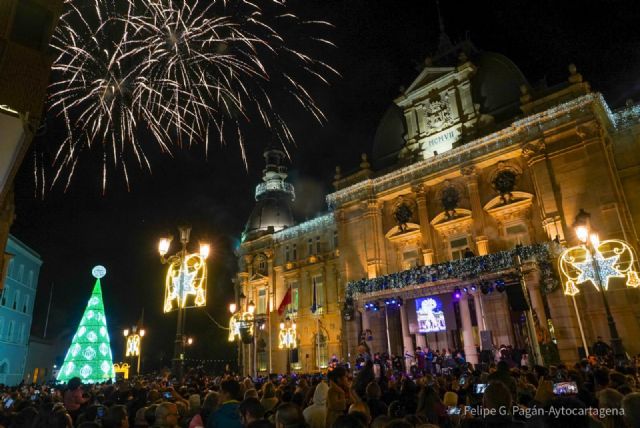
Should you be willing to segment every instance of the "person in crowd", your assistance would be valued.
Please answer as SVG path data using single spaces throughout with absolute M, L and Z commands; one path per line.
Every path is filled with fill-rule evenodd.
M 179 414 L 177 405 L 175 403 L 167 402 L 162 402 L 156 407 L 155 412 L 155 420 L 154 427 L 161 428 L 174 428 L 178 427 Z
M 349 406 L 348 414 L 355 416 L 363 422 L 365 426 L 369 426 L 372 420 L 369 408 L 366 403 L 361 401 L 357 401 Z
M 114 405 L 108 409 L 105 416 L 102 420 L 102 428 L 129 428 L 129 421 L 128 414 L 126 406 L 122 405 Z
M 263 407 L 258 399 L 253 396 L 242 401 L 239 406 L 240 419 L 244 428 L 254 428 L 268 426 L 269 424 L 264 418 L 265 412 Z
M 217 409 L 219 401 L 219 395 L 216 391 L 212 391 L 207 394 L 197 414 L 190 420 L 189 428 L 205 428 L 208 420 L 211 413 Z
M 325 428 L 325 422 L 327 410 L 326 407 L 326 403 L 329 386 L 324 382 L 322 381 L 317 384 L 312 400 L 312 404 L 307 407 L 303 410 L 303 416 L 309 428 Z
M 514 419 L 512 413 L 513 405 L 510 391 L 506 385 L 499 381 L 494 381 L 488 385 L 484 393 L 482 402 L 485 413 L 474 418 L 464 420 L 461 427 L 468 428 L 491 427 L 510 428 L 524 428 L 526 425 L 522 422 Z
M 377 382 L 370 382 L 367 386 L 365 394 L 366 399 L 366 403 L 370 410 L 372 419 L 374 419 L 381 415 L 387 415 L 387 406 L 381 399 L 382 392 L 380 386 Z
M 87 402 L 87 398 L 84 393 L 82 389 L 82 383 L 79 377 L 73 377 L 68 381 L 66 389 L 64 393 L 64 405 L 67 411 L 70 415 L 74 421 L 77 417 L 80 409 L 83 404 Z
M 276 389 L 273 383 L 269 381 L 264 384 L 262 388 L 262 394 L 261 403 L 263 407 L 267 413 L 273 411 L 277 406 L 279 401 L 276 395 Z
M 622 402 L 624 398 L 623 394 L 612 388 L 606 388 L 598 393 L 597 398 L 598 404 L 598 408 L 602 410 L 609 409 L 622 409 Z M 603 416 L 600 420 L 605 428 L 615 428 L 624 426 L 623 416 L 617 412 L 602 412 Z
M 359 398 L 359 399 L 364 400 L 366 395 L 366 388 L 369 383 L 375 380 L 375 376 L 373 368 L 373 362 L 369 360 L 365 362 L 363 367 L 360 371 L 355 378 L 354 383 L 354 387 L 355 391 Z
M 291 403 L 284 403 L 278 407 L 275 417 L 275 424 L 276 428 L 307 428 L 302 415 L 299 408 L 295 405 Z
M 239 401 L 238 400 L 241 393 L 241 387 L 240 383 L 232 379 L 228 379 L 221 382 L 220 387 L 220 399 L 221 405 L 210 416 L 208 422 L 207 420 L 206 428 L 242 428 L 243 426 L 240 420 L 240 416 L 238 411 L 239 405 Z
M 517 397 L 517 387 L 516 382 L 513 376 L 511 375 L 508 362 L 504 360 L 502 360 L 497 363 L 495 372 L 490 374 L 488 377 L 489 384 L 494 381 L 498 381 L 504 384 L 509 390 L 511 397 Z
M 624 417 L 623 415 L 624 423 L 626 428 L 640 428 L 640 393 L 636 392 L 633 392 L 624 397 L 622 401 L 622 408 L 624 412 Z
M 330 372 L 328 377 L 329 381 L 329 387 L 327 397 L 327 403 L 326 420 L 325 425 L 327 428 L 331 427 L 333 423 L 339 416 L 344 415 L 351 403 L 354 401 L 352 397 L 350 383 L 346 369 L 339 367 Z

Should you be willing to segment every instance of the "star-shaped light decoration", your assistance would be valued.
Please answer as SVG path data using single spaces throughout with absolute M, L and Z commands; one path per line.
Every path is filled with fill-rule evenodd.
M 609 279 L 613 277 L 626 277 L 618 268 L 620 256 L 616 254 L 610 257 L 605 257 L 598 251 L 596 251 L 594 264 L 594 259 L 588 251 L 586 258 L 583 262 L 575 262 L 571 264 L 581 272 L 575 282 L 579 284 L 589 281 L 598 289 L 598 284 L 606 291 L 608 288 Z M 599 271 L 599 279 L 595 267 L 596 264 Z
M 624 241 L 616 240 L 607 240 L 600 243 L 594 250 L 594 255 L 585 246 L 577 246 L 566 249 L 560 256 L 558 260 L 559 269 L 564 278 L 564 291 L 566 295 L 574 296 L 580 292 L 576 285 L 590 281 L 598 291 L 607 291 L 610 278 L 626 278 L 627 287 L 636 288 L 640 287 L 640 279 L 637 272 L 635 251 Z
M 206 265 L 205 260 L 200 254 L 189 254 L 182 264 L 178 259 L 170 264 L 166 277 L 164 311 L 169 312 L 179 307 L 202 306 L 206 304 Z

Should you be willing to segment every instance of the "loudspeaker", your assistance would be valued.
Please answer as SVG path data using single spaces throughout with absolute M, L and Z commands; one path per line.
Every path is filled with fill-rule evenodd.
M 481 345 L 481 349 L 484 350 L 491 350 L 493 346 L 492 333 L 490 330 L 482 330 L 484 331 L 480 331 Z
M 519 282 L 515 282 L 507 285 L 506 290 L 508 300 L 511 310 L 516 311 L 525 311 L 530 310 L 526 300 L 523 292 L 522 287 Z

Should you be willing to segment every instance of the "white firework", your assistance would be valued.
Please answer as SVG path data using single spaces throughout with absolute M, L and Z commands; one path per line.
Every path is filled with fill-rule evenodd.
M 170 153 L 181 144 L 204 143 L 208 148 L 210 134 L 217 134 L 222 144 L 227 133 L 236 136 L 246 163 L 243 129 L 246 124 L 262 123 L 285 148 L 294 139 L 282 111 L 291 110 L 291 99 L 321 122 L 325 117 L 307 89 L 300 83 L 305 75 L 329 84 L 325 74 L 338 74 L 332 67 L 290 46 L 288 38 L 276 30 L 281 22 L 286 20 L 286 28 L 330 25 L 325 22 L 300 20 L 279 0 L 250 1 L 246 0 L 65 0 L 68 10 L 62 17 L 52 44 L 59 54 L 54 64 L 54 81 L 51 86 L 51 109 L 65 122 L 67 134 L 54 159 L 55 172 L 52 185 L 65 178 L 68 186 L 82 154 L 97 146 L 101 148 L 103 191 L 106 187 L 108 169 L 121 170 L 128 184 L 128 163 L 133 158 L 141 168 L 151 170 L 151 165 L 145 154 L 151 140 L 164 152 Z M 309 41 L 332 45 L 327 39 L 309 37 Z M 306 33 L 298 30 L 296 37 Z

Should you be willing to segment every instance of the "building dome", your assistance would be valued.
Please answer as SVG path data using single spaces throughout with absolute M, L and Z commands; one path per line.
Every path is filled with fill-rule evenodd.
M 497 122 L 507 119 L 516 115 L 520 112 L 520 85 L 528 85 L 526 78 L 516 65 L 504 55 L 485 51 L 472 60 L 478 70 L 471 80 L 473 102 L 480 105 L 480 113 L 494 116 Z
M 287 177 L 287 169 L 284 165 L 285 153 L 275 148 L 268 148 L 264 154 L 266 166 L 263 172 L 263 182 L 256 186 L 255 195 L 256 203 L 246 224 L 243 235 L 244 239 L 251 239 L 259 236 L 264 233 L 272 233 L 294 225 L 295 224 L 292 212 L 292 203 L 295 197 L 293 185 L 285 181 Z
M 404 136 L 406 134 L 405 121 L 402 109 L 395 104 L 391 104 L 382 117 L 374 136 L 372 155 L 373 165 L 375 169 L 381 169 L 396 162 L 398 152 L 403 148 L 405 143 Z
M 250 235 L 256 232 L 267 232 L 272 227 L 274 232 L 294 225 L 294 221 L 291 206 L 291 200 L 284 195 L 273 194 L 257 200 L 245 228 L 245 234 Z
M 472 103 L 479 105 L 480 113 L 493 116 L 495 122 L 499 123 L 514 117 L 520 113 L 520 87 L 524 85 L 529 86 L 525 77 L 518 67 L 504 55 L 492 52 L 476 52 L 469 51 L 469 55 L 472 63 L 476 66 L 476 71 L 471 79 Z M 394 165 L 397 161 L 398 154 L 405 144 L 404 136 L 407 132 L 403 110 L 393 103 L 384 114 L 379 124 L 374 137 L 371 161 L 375 169 L 382 169 Z

